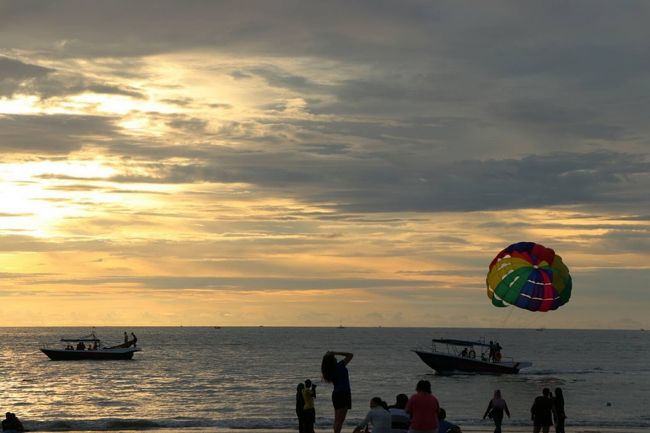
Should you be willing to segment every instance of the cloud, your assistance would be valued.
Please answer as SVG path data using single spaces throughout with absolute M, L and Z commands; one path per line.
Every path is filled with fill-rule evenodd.
M 113 124 L 115 118 L 105 116 L 53 114 L 51 115 L 0 115 L 0 150 L 6 153 L 41 154 L 67 154 L 81 149 L 85 144 L 94 143 L 110 138 L 115 138 L 119 131 Z
M 0 96 L 11 97 L 22 86 L 38 78 L 46 76 L 54 70 L 31 64 L 24 63 L 18 60 L 3 56 L 0 56 Z
M 37 96 L 44 99 L 59 96 L 68 96 L 87 92 L 108 95 L 120 95 L 140 99 L 145 97 L 140 91 L 124 86 L 102 82 L 85 77 L 82 73 L 62 71 L 52 68 L 48 68 L 33 64 L 25 63 L 20 60 L 0 55 L 0 96 L 11 97 L 18 93 Z
M 647 190 L 650 186 L 650 162 L 642 155 L 633 155 L 611 152 L 573 153 L 568 152 L 546 155 L 533 155 L 519 159 L 478 161 L 466 160 L 447 163 L 431 163 L 417 155 L 393 161 L 391 155 L 382 159 L 372 155 L 366 158 L 345 156 L 328 159 L 297 153 L 248 152 L 222 148 L 215 151 L 211 163 L 178 165 L 168 164 L 159 166 L 155 177 L 131 176 L 118 176 L 112 179 L 117 182 L 185 183 L 202 182 L 248 183 L 308 202 L 331 203 L 343 210 L 355 212 L 389 212 L 420 211 L 425 212 L 470 211 L 524 208 L 545 208 L 560 205 L 581 205 L 598 204 L 620 208 L 647 203 Z

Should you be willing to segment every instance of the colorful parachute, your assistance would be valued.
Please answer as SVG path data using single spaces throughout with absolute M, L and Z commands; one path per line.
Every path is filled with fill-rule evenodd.
M 532 242 L 520 242 L 511 245 L 503 250 L 494 258 L 490 264 L 486 280 L 487 286 L 487 294 L 494 306 L 503 307 L 509 304 L 533 311 L 544 311 L 554 310 L 568 302 L 571 294 L 572 280 L 567 267 L 562 261 L 561 257 L 555 254 L 554 250 Z

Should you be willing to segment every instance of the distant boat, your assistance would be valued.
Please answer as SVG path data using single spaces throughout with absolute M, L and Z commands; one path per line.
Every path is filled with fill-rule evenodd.
M 491 374 L 518 374 L 521 368 L 530 367 L 533 363 L 527 362 L 501 359 L 500 351 L 494 359 L 489 359 L 490 345 L 480 341 L 471 341 L 451 339 L 432 339 L 432 347 L 431 351 L 419 350 L 413 350 L 423 362 L 440 374 L 451 374 L 455 372 Z M 440 350 L 436 343 L 445 349 Z M 474 350 L 475 346 L 479 353 Z
M 342 321 L 340 321 L 340 323 L 338 327 L 336 328 L 340 329 L 342 329 L 346 328 L 342 325 Z
M 52 360 L 56 361 L 77 360 L 128 360 L 133 358 L 134 353 L 142 349 L 135 347 L 136 339 L 131 340 L 119 345 L 109 347 L 105 347 L 95 333 L 91 331 L 91 334 L 77 338 L 61 338 L 60 342 L 65 343 L 65 347 L 60 349 L 54 349 L 47 347 L 42 347 L 40 350 Z

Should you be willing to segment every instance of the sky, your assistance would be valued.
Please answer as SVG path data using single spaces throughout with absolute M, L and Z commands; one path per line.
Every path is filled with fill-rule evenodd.
M 650 4 L 643 1 L 219 1 L 0 1 L 0 326 L 385 326 L 525 328 L 650 328 L 650 151 L 648 113 L 650 109 Z M 517 241 L 539 242 L 556 250 L 570 269 L 574 287 L 569 303 L 547 314 L 491 306 L 484 282 L 490 261 L 500 250 Z

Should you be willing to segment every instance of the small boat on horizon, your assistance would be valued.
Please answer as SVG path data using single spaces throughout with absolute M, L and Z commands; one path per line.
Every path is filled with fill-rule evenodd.
M 424 350 L 412 350 L 419 356 L 422 361 L 439 374 L 445 375 L 457 372 L 487 374 L 518 374 L 520 369 L 532 366 L 532 362 L 508 360 L 502 359 L 499 344 L 489 344 L 482 341 L 472 341 L 452 339 L 432 339 L 432 347 L 430 351 Z M 445 348 L 441 350 L 436 344 L 440 345 Z M 478 349 L 478 354 L 475 349 Z
M 132 359 L 135 352 L 142 351 L 136 346 L 137 338 L 127 340 L 123 343 L 115 346 L 106 347 L 93 331 L 88 335 L 77 338 L 61 338 L 60 342 L 65 343 L 65 347 L 60 349 L 55 349 L 45 346 L 39 349 L 53 361 L 78 360 L 128 360 Z

